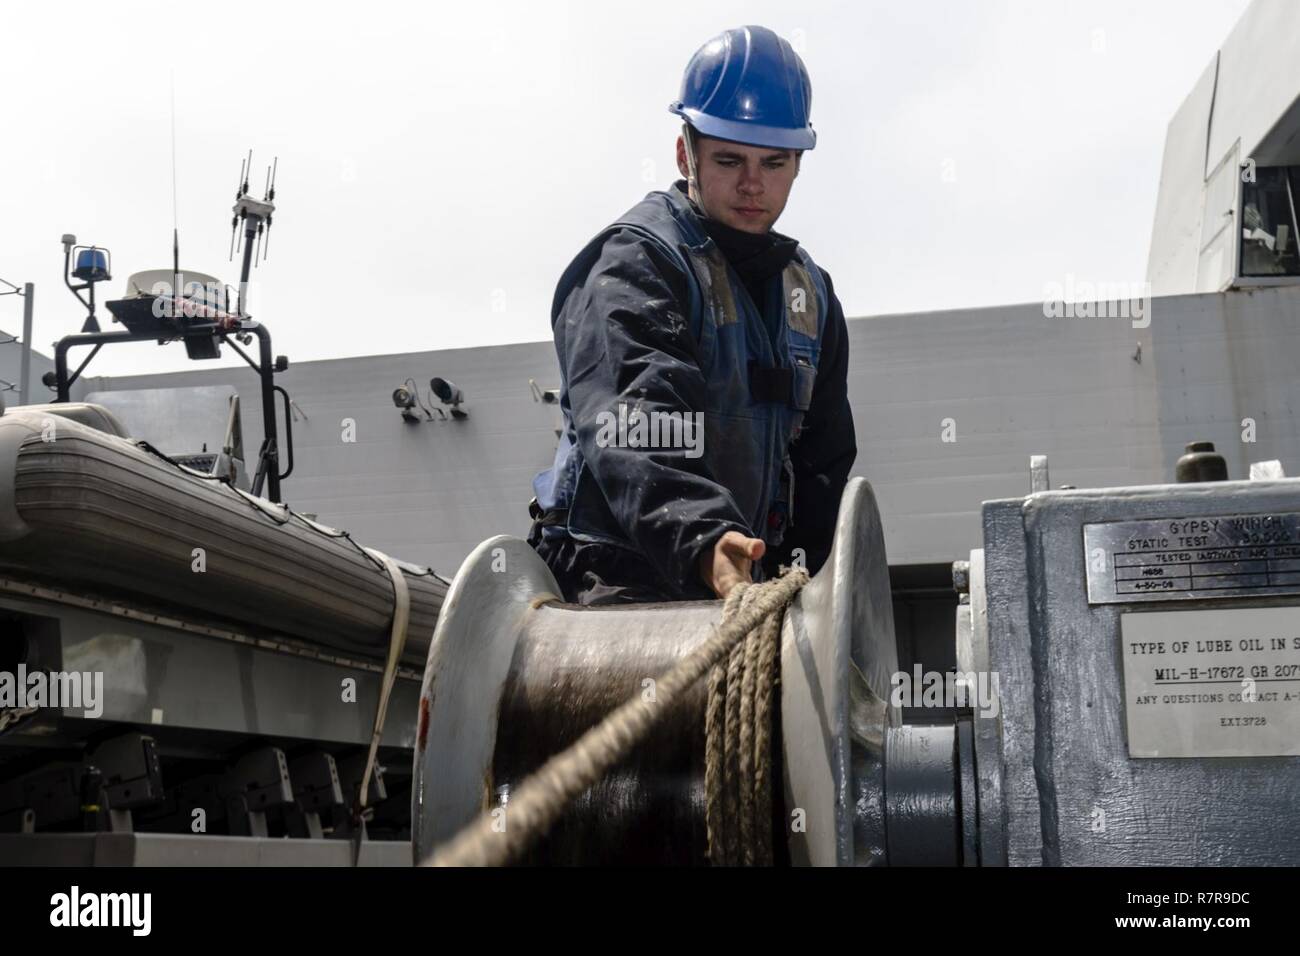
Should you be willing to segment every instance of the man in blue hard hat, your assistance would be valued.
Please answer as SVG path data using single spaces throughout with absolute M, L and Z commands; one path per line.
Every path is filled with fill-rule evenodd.
M 676 160 L 685 180 L 649 195 L 591 241 L 562 274 L 553 302 L 552 323 L 561 372 L 560 402 L 564 426 L 552 467 L 535 478 L 530 543 L 549 565 L 569 602 L 592 604 L 723 598 L 736 583 L 773 576 L 779 564 L 801 563 L 815 574 L 829 553 L 839 501 L 857 452 L 847 389 L 848 340 L 845 319 L 828 276 L 794 240 L 771 230 L 784 208 L 804 153 L 817 141 L 809 119 L 811 86 L 805 66 L 788 42 L 762 26 L 728 30 L 706 43 L 688 63 L 679 98 L 669 109 L 684 119 Z

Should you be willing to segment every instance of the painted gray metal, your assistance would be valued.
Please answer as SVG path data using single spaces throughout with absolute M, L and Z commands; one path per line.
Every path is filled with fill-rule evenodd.
M 178 866 L 229 867 L 274 866 L 296 867 L 409 866 L 410 844 L 403 841 L 363 841 L 355 864 L 353 841 L 341 839 L 294 839 L 183 834 L 129 833 L 45 833 L 41 834 L 0 834 L 0 859 L 8 866 L 49 866 L 72 867 L 107 866 Z
M 956 721 L 954 728 L 956 759 L 956 781 L 957 811 L 960 833 L 959 858 L 961 866 L 972 867 L 981 865 L 979 852 L 980 843 L 977 768 L 975 758 L 973 724 L 968 718 Z
M 1300 505 L 1300 479 L 1264 482 L 1231 482 L 1054 492 L 986 504 L 984 561 L 990 666 L 1000 677 L 1002 696 L 1000 767 L 1005 798 L 1007 857 L 1013 865 L 1196 865 L 1295 864 L 1300 862 L 1300 826 L 1292 812 L 1300 789 L 1300 762 L 1290 757 L 1129 759 L 1127 747 L 1119 616 L 1140 610 L 1144 605 L 1088 604 L 1082 526 L 1096 522 L 1293 511 Z M 1265 596 L 1180 603 L 1178 609 L 1296 605 L 1296 598 Z
M 1036 717 L 1033 698 L 1034 678 L 1031 659 L 1029 597 L 1026 584 L 1025 535 L 1020 513 L 1021 498 L 984 504 L 984 601 L 974 584 L 976 568 L 972 551 L 972 612 L 975 622 L 984 619 L 989 671 L 998 674 L 1001 694 L 999 732 L 992 737 L 978 735 L 977 761 L 983 774 L 992 770 L 999 781 L 990 788 L 1001 795 L 1001 819 L 1005 841 L 1003 855 L 1010 866 L 1040 865 L 1042 834 L 1039 818 L 1038 794 L 1034 776 L 1034 748 Z M 981 805 L 982 827 L 997 821 L 996 810 Z M 973 633 L 981 633 L 977 622 Z
M 1219 75 L 1209 136 L 1209 161 L 1211 165 L 1228 150 L 1233 142 L 1240 140 L 1244 156 L 1257 156 L 1262 164 L 1293 163 L 1300 159 L 1300 144 L 1293 139 L 1297 128 L 1293 115 L 1300 86 L 1300 9 L 1295 4 L 1270 0 L 1254 0 L 1232 29 L 1219 50 Z
M 419 697 L 417 738 L 413 758 L 411 826 L 413 859 L 417 864 L 495 802 L 491 770 L 496 743 L 499 704 L 524 619 L 545 600 L 558 600 L 561 591 L 547 567 L 525 542 L 502 534 L 482 542 L 465 560 L 447 592 L 430 648 Z
M 62 717 L 76 724 L 63 729 L 75 736 L 115 724 L 224 731 L 245 735 L 360 745 L 369 743 L 380 682 L 380 673 L 223 639 L 201 636 L 114 615 L 4 593 L 0 595 L 0 609 L 46 619 L 50 625 L 33 632 L 34 654 L 44 668 L 103 673 L 103 714 L 96 720 L 81 720 L 81 711 L 65 710 Z M 400 677 L 394 688 L 390 714 L 415 715 L 418 685 L 411 677 Z M 382 741 L 385 746 L 409 748 L 414 745 L 415 726 L 412 718 L 387 720 Z M 356 680 L 355 702 L 343 699 L 343 679 Z M 18 742 L 22 729 L 10 736 Z
M 1235 244 L 1240 232 L 1238 163 L 1252 158 L 1259 166 L 1300 164 L 1300 7 L 1292 3 L 1258 0 L 1250 5 L 1214 55 L 1170 121 L 1166 137 L 1147 271 L 1153 294 L 1160 296 L 1219 290 L 1235 279 Z
M 1196 291 L 1198 262 L 1201 244 L 1205 181 L 1210 171 L 1206 164 L 1208 131 L 1218 69 L 1217 51 L 1170 121 L 1166 135 L 1147 268 L 1147 277 L 1153 296 L 1183 295 Z
M 1007 866 L 1006 811 L 1003 790 L 1002 754 L 1002 708 L 1006 705 L 1000 686 L 989 685 L 997 708 L 975 708 L 971 719 L 972 745 L 974 756 L 976 803 L 978 808 L 977 857 L 983 866 Z M 985 556 L 982 548 L 970 552 L 968 576 L 969 584 L 969 602 L 964 616 L 959 605 L 959 616 L 957 658 L 959 672 L 990 673 L 989 623 Z M 961 626 L 963 617 L 967 618 L 967 630 Z
M 803 808 L 807 821 L 806 832 L 789 834 L 790 860 L 797 865 L 855 865 L 878 862 L 884 848 L 862 839 L 870 832 L 858 818 L 864 804 L 883 803 L 885 730 L 900 723 L 900 712 L 889 703 L 892 678 L 898 667 L 884 530 L 874 489 L 865 479 L 854 478 L 845 489 L 837 519 L 832 550 L 827 562 L 787 609 L 782 637 L 781 674 L 782 726 L 787 808 Z
M 952 866 L 960 863 L 962 834 L 957 796 L 958 790 L 955 727 L 951 725 L 943 726 L 906 725 L 889 729 L 886 737 L 885 786 L 887 825 L 887 859 L 890 866 Z
M 34 284 L 26 282 L 23 292 L 23 323 L 21 341 L 20 373 L 18 381 L 20 401 L 24 404 L 32 404 L 31 377 L 32 339 L 34 311 Z

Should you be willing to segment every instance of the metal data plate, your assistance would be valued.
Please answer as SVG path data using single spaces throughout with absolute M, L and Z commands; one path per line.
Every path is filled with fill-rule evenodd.
M 1132 758 L 1281 756 L 1300 755 L 1300 606 L 1134 612 L 1121 615 L 1122 652 L 1129 753 Z
M 1270 594 L 1300 594 L 1300 513 L 1264 513 L 1241 515 L 1205 516 L 1090 524 L 1083 526 L 1089 602 L 1094 604 L 1241 597 Z

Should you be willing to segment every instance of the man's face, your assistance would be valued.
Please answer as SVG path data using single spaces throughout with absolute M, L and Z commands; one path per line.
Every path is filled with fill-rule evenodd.
M 794 151 L 744 145 L 697 135 L 695 136 L 698 185 L 705 208 L 710 216 L 736 229 L 758 234 L 769 231 L 784 210 L 797 170 L 797 159 Z M 677 161 L 680 173 L 689 178 L 684 137 L 679 136 L 677 143 Z

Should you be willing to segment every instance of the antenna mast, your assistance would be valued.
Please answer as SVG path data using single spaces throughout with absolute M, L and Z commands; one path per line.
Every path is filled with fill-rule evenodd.
M 172 293 L 174 303 L 179 305 L 183 294 L 179 261 L 178 208 L 176 143 L 175 76 L 174 69 L 171 75 L 171 135 L 172 157 L 173 213 L 173 257 L 174 277 Z
M 239 250 L 239 222 L 243 222 L 242 236 L 243 254 L 236 315 L 241 318 L 247 318 L 246 303 L 247 285 L 251 269 L 266 258 L 261 239 L 265 231 L 269 249 L 269 233 L 275 208 L 274 204 L 276 175 L 278 171 L 278 156 L 267 169 L 263 198 L 259 201 L 249 195 L 249 180 L 252 164 L 252 149 L 247 158 L 241 165 L 241 174 L 231 221 L 233 246 L 231 256 Z M 256 241 L 256 255 L 253 247 Z

